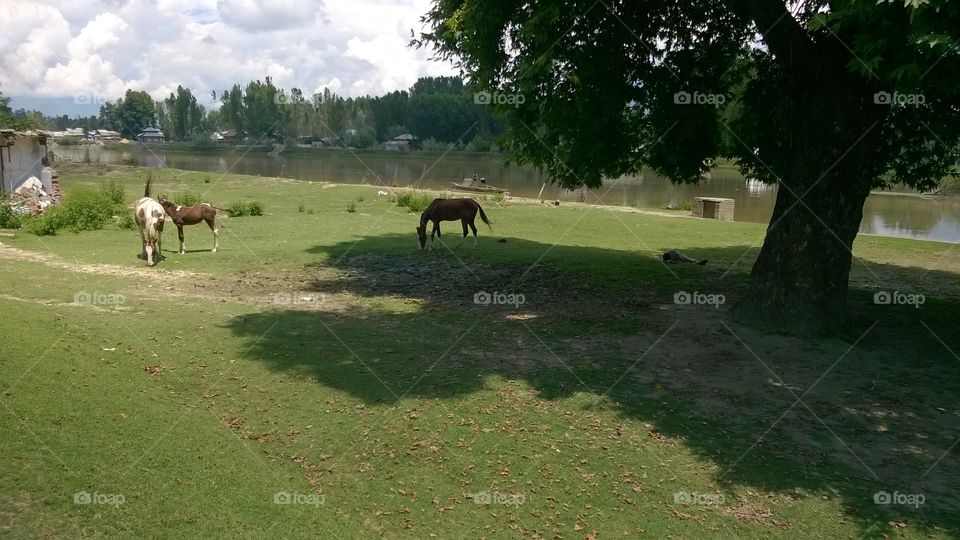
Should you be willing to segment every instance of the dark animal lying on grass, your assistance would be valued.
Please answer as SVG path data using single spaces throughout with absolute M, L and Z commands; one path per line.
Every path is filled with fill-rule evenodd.
M 420 249 L 426 248 L 426 226 L 429 221 L 434 222 L 431 234 L 431 250 L 435 235 L 441 236 L 439 222 L 444 221 L 461 221 L 464 240 L 468 234 L 468 226 L 472 230 L 475 241 L 473 247 L 477 247 L 477 230 L 474 222 L 478 212 L 484 223 L 490 226 L 491 224 L 480 205 L 475 200 L 467 198 L 455 199 L 448 199 L 436 198 L 422 214 L 417 232 Z M 463 242 L 463 240 L 455 247 L 459 247 Z
M 697 260 L 681 253 L 675 250 L 670 250 L 663 253 L 662 258 L 663 262 L 668 263 L 674 263 L 683 262 L 694 263 L 700 265 L 706 265 L 709 260 Z

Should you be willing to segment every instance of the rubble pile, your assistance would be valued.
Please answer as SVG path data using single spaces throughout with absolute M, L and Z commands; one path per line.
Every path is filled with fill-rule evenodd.
M 46 168 L 43 172 L 47 185 L 35 176 L 31 176 L 10 195 L 4 204 L 8 205 L 15 214 L 24 215 L 41 215 L 49 206 L 61 204 L 62 198 L 62 193 L 59 182 L 50 169 Z

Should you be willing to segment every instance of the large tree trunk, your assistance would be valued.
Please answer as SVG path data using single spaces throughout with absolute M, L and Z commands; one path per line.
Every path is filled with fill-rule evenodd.
M 870 179 L 838 178 L 829 176 L 818 179 L 812 175 L 793 181 L 784 178 L 779 187 L 774 212 L 761 250 L 752 270 L 752 284 L 747 296 L 734 308 L 739 316 L 751 322 L 806 334 L 839 324 L 845 320 L 849 273 L 852 259 L 851 249 L 862 218 L 862 208 L 870 189 Z

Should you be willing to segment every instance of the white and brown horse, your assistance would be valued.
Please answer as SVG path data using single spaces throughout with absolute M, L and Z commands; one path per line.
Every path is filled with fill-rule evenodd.
M 163 207 L 155 200 L 150 197 L 150 187 L 151 181 L 148 177 L 145 187 L 144 197 L 136 201 L 134 207 L 134 213 L 135 221 L 140 232 L 142 243 L 142 250 L 139 258 L 146 260 L 149 266 L 154 266 L 162 257 L 161 237 L 165 218 Z
M 219 248 L 219 232 L 215 222 L 217 210 L 223 210 L 208 203 L 202 203 L 186 207 L 178 205 L 161 197 L 160 203 L 178 229 L 178 233 L 180 244 L 179 254 L 185 253 L 185 247 L 183 229 L 184 225 L 191 225 L 200 223 L 201 221 L 206 223 L 212 231 L 214 236 L 214 244 L 212 252 L 217 252 Z
M 472 230 L 475 241 L 473 247 L 477 247 L 477 230 L 475 224 L 475 219 L 478 213 L 485 224 L 491 225 L 481 206 L 475 200 L 467 198 L 455 199 L 448 199 L 436 198 L 422 214 L 417 229 L 418 241 L 421 249 L 426 248 L 426 227 L 428 222 L 433 222 L 431 234 L 431 249 L 434 236 L 441 237 L 440 226 L 440 221 L 461 221 L 463 237 L 458 247 L 468 235 L 468 227 Z

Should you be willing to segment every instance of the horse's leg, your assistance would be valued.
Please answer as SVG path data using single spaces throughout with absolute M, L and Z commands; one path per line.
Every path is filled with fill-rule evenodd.
M 185 251 L 185 246 L 183 229 L 183 225 L 177 223 L 178 231 L 178 235 L 180 244 L 180 248 L 179 253 L 184 255 Z
M 468 222 L 466 218 L 461 218 L 462 232 L 463 234 L 461 240 L 457 245 L 456 248 L 459 248 L 468 234 Z
M 146 248 L 147 242 L 145 234 L 145 230 L 143 227 L 139 227 L 140 234 L 142 243 L 141 254 L 137 257 L 142 260 L 147 260 Z
M 215 218 L 212 218 L 205 221 L 213 232 L 214 236 L 214 246 L 212 252 L 217 252 L 219 247 L 219 236 L 218 229 L 215 224 Z
M 435 234 L 438 238 L 440 235 L 440 231 L 439 222 L 434 222 L 431 234 L 431 238 L 430 247 L 431 251 L 433 249 L 434 239 Z
M 469 221 L 469 225 L 472 230 L 475 242 L 474 243 L 474 248 L 477 248 L 477 241 L 478 243 L 477 234 L 477 229 L 475 225 L 473 220 Z M 464 237 L 466 237 L 466 225 L 464 228 Z

